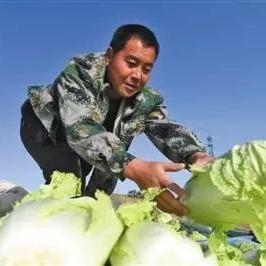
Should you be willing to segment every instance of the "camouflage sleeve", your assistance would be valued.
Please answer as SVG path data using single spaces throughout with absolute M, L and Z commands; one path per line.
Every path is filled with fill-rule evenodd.
M 112 133 L 106 131 L 102 124 L 101 106 L 97 102 L 90 88 L 90 77 L 83 68 L 76 62 L 72 61 L 60 75 L 54 84 L 54 88 L 58 98 L 59 112 L 63 127 L 65 131 L 67 141 L 70 147 L 80 156 L 89 163 L 99 169 L 117 177 L 122 177 L 124 167 L 127 162 L 135 157 L 128 153 L 120 139 Z
M 145 127 L 145 132 L 148 137 L 153 143 L 166 157 L 172 161 L 177 162 L 182 162 L 186 163 L 186 159 L 191 155 L 196 152 L 205 152 L 205 149 L 200 141 L 195 134 L 186 128 L 180 125 L 168 121 L 166 107 L 161 105 L 156 107 L 148 116 L 146 120 Z

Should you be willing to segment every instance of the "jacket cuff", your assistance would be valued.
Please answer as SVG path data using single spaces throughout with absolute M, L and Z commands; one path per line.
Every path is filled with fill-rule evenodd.
M 125 160 L 123 166 L 123 171 L 121 176 L 119 176 L 119 179 L 122 181 L 124 181 L 126 178 L 123 174 L 125 168 L 132 160 L 136 158 L 135 156 L 129 153 L 128 152 L 125 158 Z
M 126 177 L 123 174 L 125 168 L 131 160 L 135 159 L 136 157 L 126 151 L 118 153 L 112 156 L 111 160 L 109 160 L 109 164 L 111 172 L 122 181 L 124 181 Z
M 205 147 L 202 146 L 202 147 L 195 145 L 191 144 L 193 145 L 190 145 L 186 146 L 183 152 L 182 158 L 183 156 L 183 161 L 185 164 L 189 164 L 188 160 L 190 156 L 196 152 L 201 152 L 205 153 L 206 151 Z

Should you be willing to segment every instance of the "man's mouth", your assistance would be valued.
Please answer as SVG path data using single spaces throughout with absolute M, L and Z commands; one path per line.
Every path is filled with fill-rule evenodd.
M 125 83 L 126 87 L 130 90 L 134 91 L 138 89 L 139 86 L 134 84 Z

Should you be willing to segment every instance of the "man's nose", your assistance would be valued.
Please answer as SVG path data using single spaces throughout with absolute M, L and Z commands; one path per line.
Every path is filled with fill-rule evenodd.
M 141 78 L 141 70 L 137 68 L 135 69 L 134 70 L 131 75 L 131 78 L 135 81 L 139 81 Z

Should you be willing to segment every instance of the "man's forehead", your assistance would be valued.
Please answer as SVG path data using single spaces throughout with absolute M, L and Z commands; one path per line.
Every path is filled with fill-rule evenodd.
M 140 38 L 135 37 L 131 37 L 126 43 L 124 48 L 120 51 L 124 52 L 125 55 L 129 57 L 135 57 L 140 59 L 142 58 L 149 61 L 151 63 L 153 63 L 155 61 L 156 51 L 155 53 L 155 48 L 151 46 L 146 46 Z

